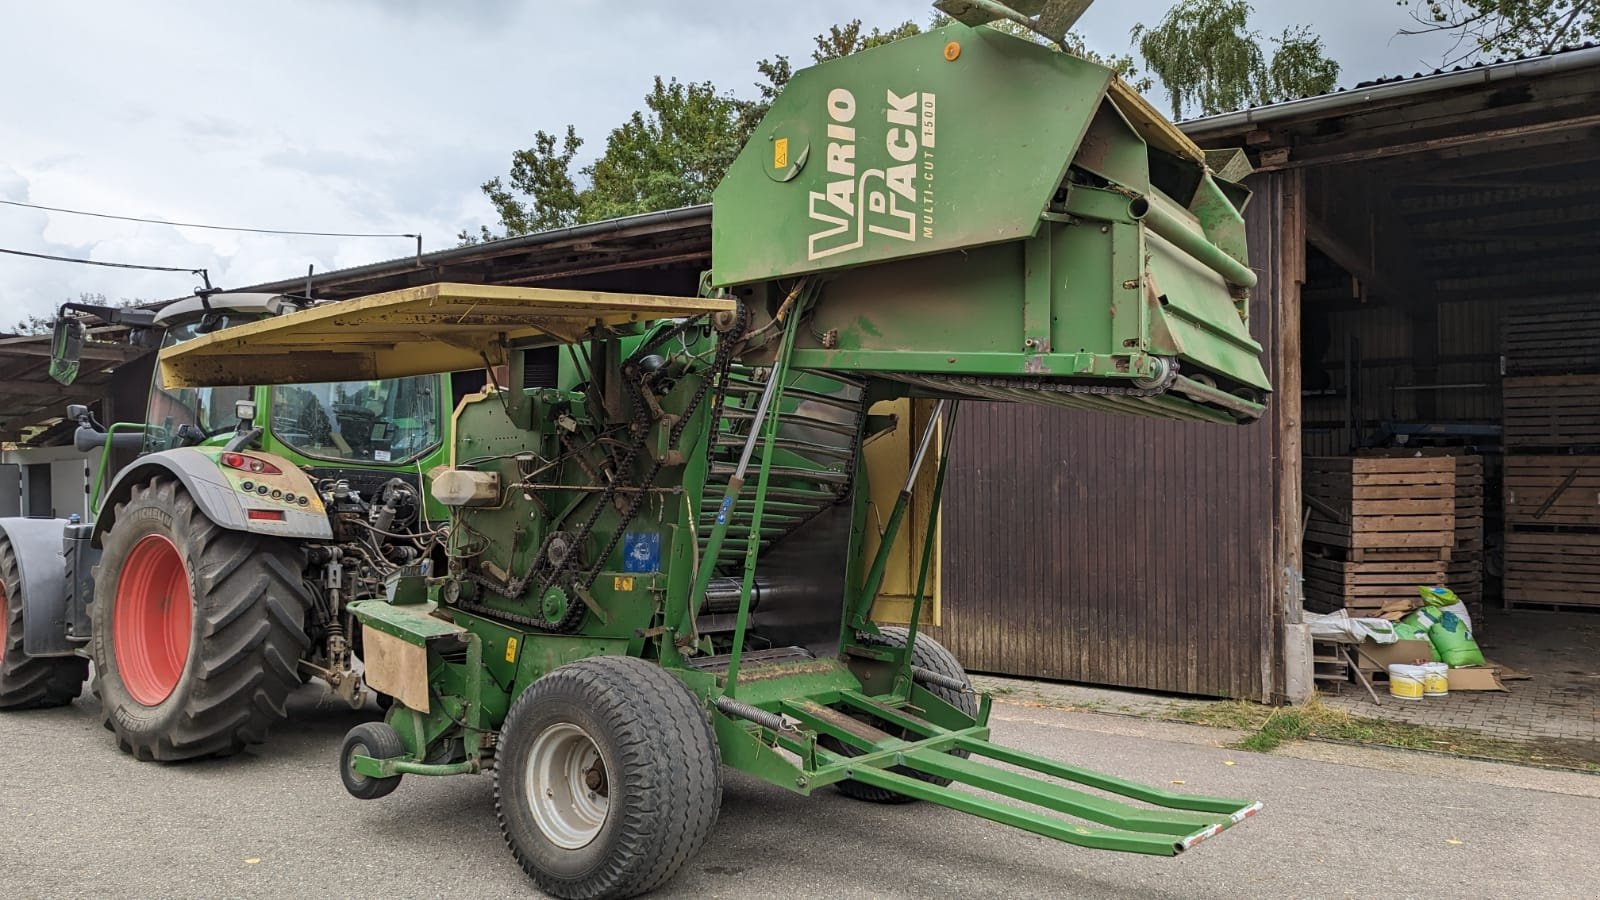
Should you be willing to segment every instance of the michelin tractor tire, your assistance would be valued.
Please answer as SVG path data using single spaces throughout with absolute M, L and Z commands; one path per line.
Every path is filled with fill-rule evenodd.
M 55 707 L 70 704 L 81 692 L 88 670 L 88 660 L 78 656 L 50 657 L 27 657 L 23 651 L 24 619 L 25 610 L 19 566 L 10 539 L 0 534 L 0 710 L 16 710 Z
M 223 529 L 208 519 L 177 480 L 159 477 L 134 486 L 104 538 L 91 613 L 96 683 L 106 727 L 116 735 L 120 748 L 141 760 L 162 762 L 229 755 L 265 740 L 269 727 L 284 718 L 287 696 L 302 684 L 296 666 L 310 643 L 303 624 L 310 600 L 302 583 L 303 553 L 291 543 L 277 538 Z

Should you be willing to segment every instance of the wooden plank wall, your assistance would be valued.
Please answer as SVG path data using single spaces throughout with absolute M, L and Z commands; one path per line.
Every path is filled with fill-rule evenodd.
M 1011 404 L 963 403 L 953 451 L 942 539 L 944 626 L 931 631 L 975 671 L 1215 696 L 1276 699 L 1283 683 L 1282 634 L 1290 590 L 1298 611 L 1299 530 L 1281 534 L 1275 527 L 1283 509 L 1299 510 L 1298 385 L 1291 372 L 1298 360 L 1297 300 L 1303 254 L 1284 252 L 1280 234 L 1299 234 L 1295 172 L 1253 178 L 1254 197 L 1248 211 L 1253 266 L 1262 277 L 1251 303 L 1252 334 L 1268 349 L 1268 371 L 1278 389 L 1270 416 L 1246 428 L 1107 416 Z M 1284 284 L 1294 300 L 1282 322 Z M 1273 343 L 1281 329 L 1290 332 L 1285 344 Z

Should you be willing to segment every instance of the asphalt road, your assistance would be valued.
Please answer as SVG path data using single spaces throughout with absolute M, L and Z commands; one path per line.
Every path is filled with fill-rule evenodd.
M 1591 897 L 1600 895 L 1600 857 L 1591 848 L 1600 813 L 1600 777 L 1318 744 L 1301 744 L 1288 755 L 1256 755 L 1221 748 L 1225 735 L 1208 729 L 996 703 L 994 730 L 1001 741 L 1119 775 L 1195 792 L 1264 799 L 1262 815 L 1174 860 L 1079 850 L 932 806 L 880 807 L 856 803 L 831 792 L 806 800 L 730 772 L 719 823 L 703 851 L 659 896 L 678 897 L 1339 897 Z M 69 709 L 0 715 L 0 745 L 10 763 L 0 770 L 0 891 L 4 897 L 294 897 L 299 898 L 524 897 L 536 894 L 501 843 L 487 777 L 410 778 L 390 798 L 362 803 L 344 793 L 333 766 L 341 737 L 364 716 L 325 702 L 309 687 L 296 698 L 294 718 L 260 751 L 226 760 L 167 766 L 137 763 L 117 751 L 88 696 Z

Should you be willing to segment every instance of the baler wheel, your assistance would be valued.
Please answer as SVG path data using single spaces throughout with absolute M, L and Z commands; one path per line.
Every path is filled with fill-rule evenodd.
M 303 624 L 309 600 L 302 582 L 303 553 L 293 544 L 278 538 L 223 529 L 208 519 L 177 480 L 159 477 L 134 486 L 104 538 L 91 613 L 96 684 L 105 723 L 116 735 L 120 748 L 142 760 L 170 761 L 229 754 L 265 739 L 269 727 L 285 717 L 285 700 L 301 683 L 296 665 L 310 643 Z
M 956 680 L 968 686 L 968 691 L 958 691 L 938 685 L 923 685 L 929 692 L 970 716 L 976 717 L 978 709 L 977 695 L 971 692 L 970 680 L 955 655 L 931 637 L 918 633 L 911 657 L 912 664 Z M 843 780 L 834 785 L 843 794 L 857 800 L 886 804 L 901 804 L 914 802 L 914 798 L 884 788 L 868 785 L 852 780 Z M 901 626 L 880 626 L 880 636 L 873 639 L 874 643 L 898 648 L 905 646 L 908 632 Z M 950 784 L 948 779 L 896 767 L 892 771 L 942 786 Z M 823 744 L 836 752 L 854 755 L 849 749 L 836 740 L 825 738 Z M 965 759 L 969 754 L 964 751 L 955 751 L 951 754 Z M 882 722 L 873 722 L 877 726 L 884 726 Z
M 405 745 L 394 727 L 382 722 L 370 722 L 358 725 L 349 731 L 343 742 L 340 757 L 340 775 L 342 783 L 350 794 L 358 799 L 369 800 L 386 796 L 398 787 L 402 779 L 401 775 L 384 778 L 370 777 L 354 772 L 351 767 L 351 761 L 357 754 L 381 760 L 406 756 Z
M 7 537 L 0 535 L 0 709 L 11 710 L 53 707 L 69 704 L 80 694 L 87 675 L 88 660 L 78 656 L 52 657 L 28 657 L 23 653 L 24 607 L 19 570 L 14 549 Z
M 496 807 L 503 835 L 517 861 L 542 890 L 559 898 L 622 898 L 648 892 L 669 880 L 700 847 L 716 821 L 721 799 L 720 753 L 706 708 L 682 682 L 653 663 L 630 657 L 593 657 L 555 669 L 526 690 L 512 705 L 501 731 L 495 771 Z

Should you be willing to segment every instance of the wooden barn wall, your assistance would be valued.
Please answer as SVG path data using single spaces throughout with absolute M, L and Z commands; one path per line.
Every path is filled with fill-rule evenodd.
M 1249 426 L 1231 427 L 1112 416 L 1013 404 L 963 403 L 953 450 L 942 541 L 943 626 L 933 630 L 971 670 L 1211 696 L 1274 699 L 1282 682 L 1281 638 L 1284 613 L 1283 547 L 1274 528 L 1279 507 L 1298 508 L 1298 469 L 1288 481 L 1297 495 L 1286 500 L 1277 493 L 1278 417 L 1293 415 L 1298 403 L 1279 404 L 1275 396 L 1273 414 Z M 1282 255 L 1277 237 L 1288 227 L 1300 234 L 1290 173 L 1256 176 L 1247 218 L 1253 265 L 1261 279 L 1251 302 L 1251 333 L 1268 349 L 1268 375 L 1282 388 L 1273 341 L 1279 330 L 1280 269 L 1298 264 Z
M 1504 301 L 1476 300 L 1438 303 L 1433 316 L 1422 321 L 1434 332 L 1421 337 L 1437 356 L 1433 375 L 1416 371 L 1417 324 L 1400 309 L 1382 305 L 1322 310 L 1314 303 L 1302 311 L 1307 327 L 1327 330 L 1326 350 L 1319 358 L 1303 360 L 1307 385 L 1314 390 L 1305 399 L 1305 453 L 1314 456 L 1340 455 L 1380 438 L 1384 422 L 1431 422 L 1498 425 L 1501 415 L 1500 360 L 1501 322 L 1508 305 Z M 1415 391 L 1416 385 L 1451 385 L 1439 390 Z M 1352 373 L 1356 390 L 1352 398 L 1347 393 Z

